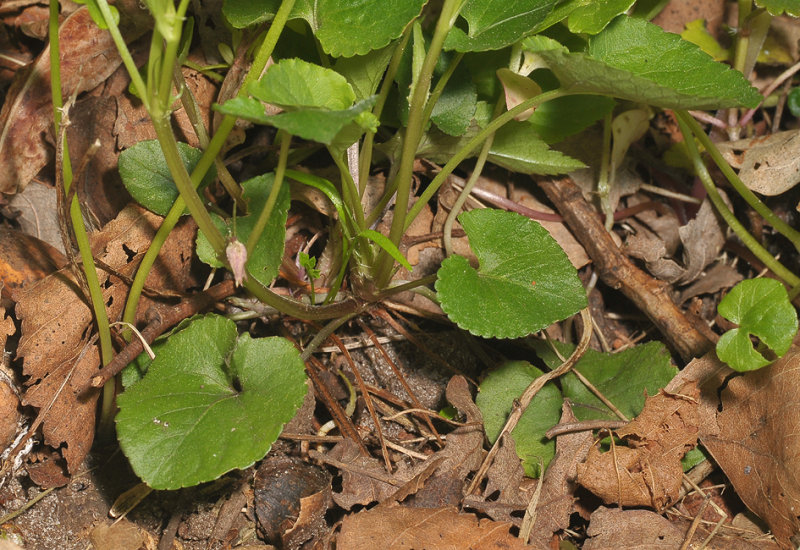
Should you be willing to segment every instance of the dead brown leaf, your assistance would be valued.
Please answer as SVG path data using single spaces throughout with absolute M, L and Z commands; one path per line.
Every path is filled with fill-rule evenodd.
M 768 196 L 780 195 L 800 182 L 800 133 L 798 129 L 770 134 L 766 136 L 718 144 L 720 151 L 728 162 L 739 171 L 739 176 L 745 185 L 753 191 Z
M 70 472 L 74 472 L 88 452 L 94 436 L 95 405 L 98 393 L 82 390 L 100 365 L 99 350 L 90 337 L 92 314 L 77 286 L 69 268 L 63 268 L 15 294 L 17 316 L 22 322 L 22 336 L 17 353 L 23 360 L 23 370 L 28 388 L 24 395 L 24 404 L 36 407 L 44 419 L 43 430 L 46 444 L 58 449 L 65 442 L 63 453 Z M 159 217 L 138 207 L 129 207 L 91 239 L 95 257 L 122 275 L 131 277 L 160 222 Z M 191 258 L 188 252 L 195 230 L 191 223 L 182 223 L 170 236 L 147 280 L 148 288 L 184 290 L 192 280 L 189 271 Z M 125 281 L 98 268 L 98 276 L 103 287 L 108 315 L 111 320 L 118 320 L 128 290 Z M 151 301 L 143 297 L 139 310 L 144 311 Z
M 706 267 L 716 259 L 725 242 L 725 236 L 714 209 L 709 200 L 705 200 L 695 218 L 677 229 L 682 246 L 682 259 L 680 263 L 671 258 L 672 254 L 668 250 L 666 242 L 656 235 L 640 232 L 629 236 L 626 242 L 626 251 L 630 256 L 643 260 L 648 270 L 656 277 L 670 283 L 687 284 L 697 279 Z
M 0 192 L 12 194 L 24 188 L 47 162 L 51 154 L 43 138 L 50 131 L 53 122 L 50 89 L 50 70 L 49 47 L 46 47 L 32 66 L 17 76 L 0 111 L 0 163 L 4 168 L 0 173 Z M 62 24 L 59 30 L 62 88 L 65 98 L 93 88 L 107 78 L 121 62 L 119 55 L 108 32 L 99 28 L 91 19 L 86 7 L 81 7 L 69 16 Z
M 531 479 L 525 477 L 521 461 L 516 453 L 514 439 L 508 434 L 501 441 L 499 450 L 486 473 L 487 484 L 482 496 L 474 495 L 469 495 L 462 500 L 464 507 L 482 512 L 494 520 L 521 524 L 521 518 L 511 514 L 525 510 L 533 494 L 535 486 Z
M 0 372 L 0 452 L 5 451 L 13 442 L 20 428 L 19 423 L 22 417 L 19 408 L 20 403 L 15 384 L 12 379 L 3 372 Z M 4 329 L 2 325 L 11 319 L 5 319 L 0 325 L 0 340 L 4 339 Z M 0 308 L 0 318 L 5 316 L 4 308 Z
M 625 549 L 630 550 L 658 549 L 673 550 L 680 547 L 684 539 L 684 531 L 674 525 L 670 521 L 658 514 L 645 510 L 630 510 L 610 509 L 601 507 L 592 514 L 587 532 L 590 538 L 584 543 L 583 550 L 601 550 L 612 549 L 621 550 Z
M 795 547 L 789 541 L 800 529 L 800 477 L 800 418 L 797 414 L 797 403 L 800 398 L 800 351 L 794 348 L 780 360 L 765 368 L 731 379 L 721 395 L 722 409 L 719 413 L 713 405 L 706 408 L 715 417 L 701 423 L 701 440 L 728 477 L 742 501 L 768 524 L 779 543 L 785 548 Z M 713 361 L 704 358 L 697 361 Z
M 36 238 L 0 225 L 0 279 L 3 297 L 8 297 L 15 291 L 20 289 L 26 284 L 43 278 L 66 265 L 66 260 L 62 254 L 47 243 Z
M 48 25 L 49 11 L 47 7 L 39 5 L 32 5 L 23 9 L 15 19 L 12 24 L 18 27 L 22 33 L 33 38 L 43 40 L 47 37 Z
M 333 499 L 335 503 L 346 510 L 350 510 L 354 505 L 366 505 L 376 501 L 380 502 L 394 494 L 400 485 L 411 478 L 396 472 L 393 477 L 386 473 L 382 462 L 370 456 L 363 456 L 360 452 L 358 445 L 349 439 L 344 439 L 325 455 L 330 459 L 338 461 L 347 467 L 341 468 L 342 482 L 342 491 L 333 493 Z M 395 483 L 390 483 L 390 479 Z
M 479 468 L 483 457 L 482 447 L 484 438 L 482 416 L 480 411 L 473 401 L 467 380 L 462 375 L 455 375 L 450 380 L 445 391 L 447 400 L 467 418 L 467 425 L 458 427 L 448 435 L 445 447 L 432 455 L 426 462 L 433 460 L 442 461 L 435 472 L 422 488 L 410 499 L 409 504 L 420 507 L 435 507 L 431 504 L 452 505 L 460 503 L 463 497 L 464 484 L 467 476 Z M 423 462 L 415 467 L 414 474 L 425 465 Z
M 733 266 L 720 262 L 712 266 L 703 273 L 690 285 L 683 290 L 676 302 L 682 304 L 693 297 L 705 294 L 713 294 L 723 289 L 731 288 L 744 278 Z
M 113 125 L 113 133 L 116 137 L 117 147 L 121 150 L 126 149 L 141 141 L 156 139 L 156 134 L 146 109 L 140 101 L 125 94 L 117 96 L 117 108 L 118 116 Z M 211 106 L 217 96 L 217 87 L 212 81 L 195 70 L 183 67 L 182 72 L 187 86 L 197 102 L 204 126 L 208 130 L 211 118 Z M 183 141 L 196 148 L 200 147 L 198 139 L 181 103 L 177 102 L 174 106 L 174 113 L 173 126 L 179 141 Z M 123 78 L 127 80 L 126 74 Z
M 438 550 L 479 549 L 483 550 L 500 549 L 508 550 L 530 548 L 518 538 L 510 534 L 511 523 L 502 523 L 484 519 L 479 520 L 475 515 L 458 513 L 456 508 L 423 509 L 399 507 L 380 507 L 345 517 L 337 542 L 337 550 L 374 550 L 379 548 L 383 550 Z
M 57 210 L 57 196 L 55 187 L 34 180 L 22 191 L 13 196 L 9 202 L 9 207 L 15 215 L 14 219 L 19 225 L 21 231 L 44 241 L 64 254 L 64 250 L 59 226 Z
M 382 463 L 374 458 L 361 455 L 358 447 L 348 439 L 340 442 L 325 456 L 340 463 L 342 474 L 342 492 L 332 494 L 334 501 L 340 506 L 348 510 L 357 504 L 365 505 L 374 502 L 384 502 L 391 498 L 397 498 L 399 489 L 427 470 L 431 464 L 436 464 L 435 470 L 422 477 L 411 492 L 406 486 L 401 498 L 410 497 L 408 503 L 414 506 L 426 506 L 433 502 L 452 504 L 461 503 L 465 478 L 479 467 L 482 459 L 483 429 L 480 411 L 472 400 L 467 381 L 461 376 L 454 376 L 447 385 L 446 394 L 448 401 L 467 417 L 468 425 L 460 427 L 448 434 L 446 447 L 411 467 L 402 464 L 394 474 L 387 474 Z
M 138 550 L 141 548 L 148 548 L 147 541 L 151 545 L 155 544 L 150 533 L 131 522 L 124 520 L 120 522 L 108 523 L 100 523 L 91 530 L 89 537 L 92 547 L 96 550 Z
M 656 513 L 645 510 L 623 510 L 600 507 L 592 514 L 587 532 L 590 538 L 584 543 L 583 550 L 634 550 L 667 549 L 671 550 L 682 547 L 691 526 L 691 521 L 684 519 L 670 520 Z M 751 534 L 740 530 L 730 531 L 718 531 L 708 540 L 713 524 L 704 526 L 700 524 L 694 532 L 689 548 L 706 548 L 710 550 L 774 550 L 778 547 L 771 541 L 762 537 L 754 538 Z
M 117 167 L 120 152 L 115 145 L 115 138 L 113 128 L 117 115 L 117 99 L 111 95 L 89 95 L 76 102 L 70 113 L 71 124 L 67 130 L 67 135 L 70 153 L 75 164 L 81 162 L 87 152 L 95 142 L 99 142 L 100 147 L 94 151 L 93 156 L 83 172 L 76 174 L 77 194 L 80 201 L 89 210 L 100 226 L 114 218 L 131 199 L 122 184 Z M 107 86 L 97 88 L 109 90 Z
M 15 334 L 16 330 L 13 320 L 7 315 L 4 307 L 0 307 L 0 352 L 5 351 L 5 347 L 8 336 Z
M 648 506 L 660 510 L 676 501 L 679 495 L 683 472 L 680 460 L 688 450 L 696 445 L 698 434 L 698 402 L 694 395 L 671 395 L 662 391 L 655 396 L 647 398 L 644 408 L 638 417 L 616 433 L 628 446 L 614 445 L 609 451 L 601 452 L 597 446 L 592 448 L 585 463 L 577 465 L 578 482 L 608 503 L 617 503 L 623 506 Z

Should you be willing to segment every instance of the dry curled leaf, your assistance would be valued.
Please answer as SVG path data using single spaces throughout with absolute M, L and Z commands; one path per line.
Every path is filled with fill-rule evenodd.
M 685 453 L 696 445 L 698 434 L 698 402 L 695 395 L 668 395 L 662 391 L 655 396 L 647 398 L 644 408 L 638 417 L 617 432 L 618 436 L 624 440 L 627 446 L 617 445 L 602 453 L 597 446 L 592 448 L 585 463 L 578 465 L 578 482 L 608 503 L 617 503 L 622 506 L 648 506 L 660 510 L 676 501 L 681 486 L 683 470 L 680 462 Z
M 0 307 L 0 352 L 4 351 L 6 343 L 8 337 L 16 333 L 16 329 L 13 320 L 7 315 L 4 307 Z
M 19 410 L 20 403 L 15 382 L 4 371 L 0 371 L 0 453 L 8 448 L 14 441 L 20 428 L 20 423 L 22 416 Z M 4 332 L 3 324 L 11 319 L 7 319 L 4 321 L 0 322 L 0 340 L 3 340 Z M 4 317 L 5 313 L 3 308 L 0 308 L 0 320 Z
M 524 472 L 521 461 L 516 452 L 516 445 L 512 436 L 507 435 L 501 440 L 499 449 L 486 474 L 487 483 L 482 495 L 467 495 L 463 500 L 464 507 L 484 513 L 494 520 L 521 524 L 520 512 L 525 510 L 534 492 L 535 485 L 530 478 L 526 478 Z M 519 514 L 513 516 L 514 511 Z
M 743 183 L 754 192 L 769 196 L 780 195 L 800 182 L 800 130 L 792 130 L 770 134 L 766 136 L 718 144 L 719 149 L 725 159 L 735 168 L 739 169 L 739 176 Z
M 57 250 L 45 242 L 21 232 L 0 225 L 0 285 L 3 297 L 9 297 L 26 284 L 42 279 L 51 273 L 63 267 L 66 263 L 65 257 Z
M 612 548 L 620 550 L 637 550 L 645 548 L 655 550 L 659 549 L 672 550 L 679 548 L 684 538 L 682 530 L 660 515 L 646 510 L 630 510 L 610 509 L 601 507 L 592 514 L 587 534 L 590 538 L 584 544 L 584 550 L 603 550 Z
M 361 455 L 358 445 L 349 439 L 343 439 L 325 455 L 329 458 L 348 466 L 341 469 L 342 480 L 341 485 L 342 491 L 333 493 L 333 499 L 335 503 L 346 510 L 350 510 L 354 505 L 365 505 L 388 498 L 397 490 L 399 486 L 410 478 L 396 472 L 393 477 L 386 473 L 383 464 L 375 458 Z
M 562 434 L 556 438 L 556 454 L 546 470 L 536 512 L 536 519 L 531 534 L 531 542 L 546 545 L 555 533 L 568 527 L 573 507 L 574 495 L 577 488 L 577 467 L 586 457 L 594 441 L 591 431 Z M 561 423 L 573 422 L 577 421 L 568 402 L 566 400 L 562 407 Z
M 716 259 L 725 242 L 725 235 L 711 202 L 706 198 L 694 219 L 677 229 L 682 245 L 682 261 L 678 262 L 672 258 L 665 241 L 654 235 L 641 232 L 629 236 L 626 242 L 626 251 L 630 256 L 643 260 L 648 270 L 656 277 L 670 283 L 687 284 L 697 279 L 706 267 Z
M 623 510 L 600 507 L 591 516 L 587 534 L 590 538 L 584 543 L 583 550 L 626 550 L 657 549 L 670 550 L 682 547 L 691 527 L 691 521 L 680 519 L 671 520 L 653 512 L 645 510 Z M 777 546 L 771 540 L 764 538 L 753 538 L 752 533 L 739 529 L 727 533 L 723 530 L 716 532 L 710 537 L 713 524 L 705 525 L 695 526 L 689 548 L 705 548 L 709 550 L 776 550 Z

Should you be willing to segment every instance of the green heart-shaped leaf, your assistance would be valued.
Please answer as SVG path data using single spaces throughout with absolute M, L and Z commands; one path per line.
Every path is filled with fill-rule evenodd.
M 451 29 L 445 41 L 445 48 L 464 52 L 469 51 L 483 51 L 501 49 L 516 42 L 525 36 L 536 31 L 538 26 L 545 22 L 553 9 L 560 2 L 557 0 L 467 0 L 461 10 L 460 15 L 469 24 L 466 32 L 456 25 Z
M 561 174 L 584 168 L 584 163 L 556 150 L 550 148 L 538 135 L 534 127 L 528 122 L 509 121 L 496 132 L 489 154 L 489 160 L 495 164 L 516 172 L 531 174 Z
M 444 261 L 438 273 L 436 288 L 442 309 L 462 328 L 482 337 L 515 338 L 525 336 L 570 316 L 586 306 L 586 296 L 576 271 L 559 245 L 538 222 L 515 213 L 489 209 L 482 209 L 460 214 L 459 219 L 469 238 L 471 248 L 479 260 L 480 266 L 478 270 L 471 267 L 468 260 L 461 256 L 451 256 Z
M 353 104 L 356 97 L 355 93 L 345 77 L 332 70 L 298 59 L 286 59 L 272 66 L 258 82 L 253 83 L 248 90 L 254 97 L 250 98 L 236 97 L 221 105 L 215 105 L 215 109 L 223 113 L 243 118 L 261 124 L 267 124 L 286 131 L 292 135 L 330 145 L 336 141 L 336 146 L 345 148 L 358 139 L 365 128 L 375 130 L 378 124 L 376 117 L 369 112 L 375 102 L 376 97 L 370 97 Z M 284 108 L 286 112 L 268 116 L 261 101 Z
M 595 0 L 577 8 L 569 15 L 568 22 L 568 27 L 571 32 L 578 34 L 582 33 L 593 34 L 598 34 L 613 19 L 617 16 L 625 12 L 634 4 L 634 0 Z
M 750 339 L 751 335 L 756 337 L 779 357 L 787 352 L 798 330 L 798 322 L 797 313 L 790 301 L 785 287 L 775 279 L 760 278 L 739 282 L 718 304 L 718 314 L 740 326 L 723 334 L 716 347 L 718 357 L 734 369 L 740 371 L 751 371 L 767 365 L 771 362 L 755 349 Z
M 302 403 L 306 390 L 304 365 L 295 347 L 288 341 L 277 337 L 253 339 L 247 334 L 238 337 L 235 323 L 218 315 L 209 315 L 193 322 L 185 329 L 175 334 L 163 345 L 143 378 L 119 396 L 117 422 L 120 445 L 138 476 L 154 489 L 176 489 L 212 480 L 233 469 L 248 467 L 267 453 L 282 429 Z
M 252 96 L 264 102 L 288 109 L 317 108 L 332 110 L 341 110 L 349 108 L 355 100 L 355 93 L 345 77 L 330 69 L 298 59 L 284 59 L 271 66 L 260 80 L 252 84 L 248 90 Z
M 572 369 L 581 374 L 629 419 L 636 417 L 642 410 L 647 395 L 654 395 L 671 381 L 678 371 L 671 363 L 670 355 L 661 342 L 650 342 L 614 353 L 604 353 L 588 349 Z M 618 416 L 610 409 L 571 371 L 559 378 L 564 396 L 572 402 L 574 415 L 581 421 L 598 419 L 619 420 Z M 538 341 L 534 345 L 537 354 L 549 368 L 555 369 L 563 362 L 562 357 L 569 357 L 576 347 L 571 344 L 552 342 L 561 356 L 559 357 L 548 342 Z

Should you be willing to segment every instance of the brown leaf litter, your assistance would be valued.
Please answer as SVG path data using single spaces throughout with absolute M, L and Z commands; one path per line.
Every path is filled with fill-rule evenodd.
M 687 284 L 695 281 L 708 266 L 716 260 L 725 243 L 725 234 L 721 223 L 710 201 L 706 199 L 702 204 L 695 218 L 684 225 L 677 228 L 679 242 L 670 242 L 663 237 L 652 233 L 640 225 L 638 232 L 627 237 L 625 250 L 629 255 L 644 261 L 648 271 L 656 277 L 669 283 Z M 673 258 L 680 246 L 683 259 L 679 262 Z
M 593 437 L 590 431 L 561 434 L 556 440 L 556 453 L 545 473 L 542 484 L 542 488 L 536 510 L 536 518 L 531 534 L 531 543 L 543 546 L 550 543 L 552 535 L 569 527 L 577 485 L 578 467 L 586 458 L 593 443 Z M 562 408 L 561 423 L 577 421 L 569 404 L 566 400 Z
M 800 183 L 800 130 L 789 130 L 758 137 L 717 144 L 720 151 L 725 159 L 736 169 L 741 180 L 752 191 L 769 196 L 780 195 Z
M 36 238 L 16 230 L 0 225 L 0 286 L 2 286 L 2 298 L 10 297 L 13 292 L 21 289 L 25 285 L 41 279 L 66 265 L 66 257 L 50 245 Z
M 647 506 L 660 511 L 674 503 L 678 499 L 683 475 L 681 460 L 686 452 L 696 445 L 698 434 L 698 392 L 691 394 L 669 394 L 662 391 L 647 399 L 644 408 L 638 417 L 615 433 L 628 446 L 612 443 L 610 449 L 604 452 L 596 444 L 589 452 L 586 462 L 577 466 L 579 483 L 601 498 L 606 503 L 616 503 L 622 506 Z
M 0 193 L 14 193 L 24 188 L 50 159 L 52 154 L 42 137 L 51 131 L 53 120 L 50 87 L 50 51 L 48 45 L 42 52 L 34 64 L 18 75 L 7 96 L 0 114 L 0 163 L 5 167 L 0 173 Z M 62 90 L 66 98 L 91 89 L 104 81 L 121 64 L 121 59 L 108 32 L 100 28 L 92 21 L 87 8 L 83 7 L 72 13 L 59 27 Z
M 710 354 L 689 364 L 669 386 L 684 384 L 699 387 L 702 393 L 702 406 L 700 410 L 700 440 L 722 469 L 745 505 L 767 523 L 782 548 L 795 547 L 789 540 L 800 531 L 800 482 L 798 478 L 800 450 L 800 417 L 795 413 L 800 389 L 800 351 L 793 347 L 784 357 L 765 368 L 742 375 L 737 375 Z
M 459 513 L 455 507 L 437 508 L 411 508 L 399 507 L 380 507 L 348 516 L 342 521 L 342 528 L 337 540 L 337 550 L 374 550 L 378 548 L 388 550 L 404 550 L 414 548 L 430 550 L 471 549 L 494 550 L 509 550 L 530 548 L 522 540 L 512 535 L 509 531 L 511 524 L 478 518 L 471 514 Z
M 713 534 L 703 527 L 691 532 L 690 521 L 671 521 L 654 512 L 646 510 L 631 510 L 611 509 L 601 506 L 591 516 L 587 533 L 588 537 L 583 546 L 583 550 L 633 550 L 654 549 L 672 550 L 684 547 L 687 536 L 691 535 L 689 548 L 705 548 L 709 550 L 772 550 L 776 548 L 773 542 L 762 539 L 749 540 L 737 534 L 731 535 L 717 532 Z
M 472 400 L 466 379 L 457 375 L 449 381 L 446 392 L 447 400 L 466 415 L 467 423 L 448 434 L 446 446 L 415 465 L 402 461 L 393 474 L 387 474 L 382 463 L 373 457 L 362 455 L 354 442 L 346 439 L 340 442 L 326 454 L 311 453 L 327 463 L 337 467 L 342 471 L 342 490 L 332 494 L 335 503 L 348 511 L 357 505 L 367 505 L 375 502 L 384 503 L 394 500 L 404 500 L 409 506 L 422 507 L 436 507 L 444 505 L 457 505 L 462 501 L 465 479 L 479 467 L 483 454 L 483 428 L 479 410 Z M 412 491 L 405 485 L 414 483 Z M 436 464 L 430 471 L 431 464 Z

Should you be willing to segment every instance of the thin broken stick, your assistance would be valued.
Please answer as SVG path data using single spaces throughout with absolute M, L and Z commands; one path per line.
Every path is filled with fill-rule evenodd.
M 233 294 L 235 289 L 232 281 L 224 281 L 175 305 L 164 305 L 151 308 L 146 313 L 147 326 L 141 331 L 142 339 L 135 338 L 116 355 L 110 362 L 91 378 L 89 386 L 93 388 L 101 387 L 118 373 L 142 352 L 144 348 L 144 342 L 151 344 L 161 334 L 184 319 Z
M 570 357 L 556 369 L 533 380 L 518 399 L 516 399 L 505 425 L 480 467 L 467 490 L 466 495 L 472 494 L 481 482 L 499 449 L 500 444 L 504 437 L 512 432 L 534 397 L 546 383 L 565 374 L 573 367 L 588 348 L 591 338 L 593 323 L 588 307 L 580 311 L 583 324 L 583 329 L 580 342 Z
M 542 179 L 537 182 L 564 218 L 567 224 L 592 260 L 601 279 L 610 287 L 619 290 L 650 318 L 671 346 L 686 361 L 698 357 L 714 347 L 711 339 L 715 336 L 702 321 L 694 323 L 676 305 L 670 296 L 670 289 L 666 284 L 653 278 L 637 267 L 616 245 L 597 217 L 596 210 L 585 200 L 579 187 L 569 178 L 557 179 Z

